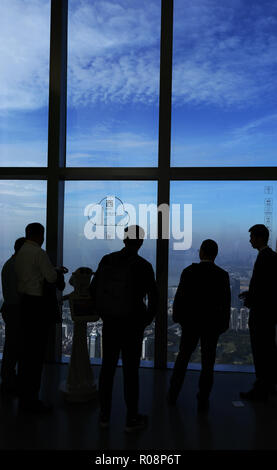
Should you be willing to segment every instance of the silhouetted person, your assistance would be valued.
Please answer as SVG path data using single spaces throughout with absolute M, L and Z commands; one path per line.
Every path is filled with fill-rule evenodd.
M 110 418 L 112 397 L 113 380 L 120 353 L 122 357 L 124 384 L 124 396 L 127 408 L 127 414 L 125 431 L 130 432 L 143 428 L 147 423 L 147 417 L 138 413 L 139 385 L 139 368 L 144 328 L 151 323 L 156 313 L 157 305 L 157 291 L 153 269 L 150 263 L 138 255 L 138 251 L 143 243 L 144 230 L 137 226 L 130 226 L 125 229 L 124 240 L 125 247 L 120 251 L 112 253 L 103 257 L 99 265 L 90 287 L 91 296 L 96 300 L 96 310 L 103 320 L 103 356 L 99 382 L 100 414 L 100 426 L 108 427 Z M 146 295 L 148 299 L 148 307 L 144 301 Z
M 15 259 L 18 252 L 24 243 L 26 238 L 22 237 L 17 239 L 14 245 L 14 254 L 7 260 L 2 269 L 1 276 L 4 302 L 1 308 L 2 317 L 5 323 L 5 341 L 2 360 L 1 374 L 2 380 L 1 390 L 4 392 L 11 393 L 16 392 L 17 388 L 17 381 L 16 366 L 18 361 L 19 351 L 20 328 L 19 325 L 19 309 L 20 299 L 17 290 L 17 283 L 15 269 Z
M 43 295 L 44 291 L 44 280 L 54 284 L 57 280 L 57 272 L 50 261 L 46 251 L 41 248 L 44 241 L 44 227 L 38 223 L 31 223 L 25 228 L 26 236 L 26 241 L 16 256 L 15 266 L 20 297 L 21 348 L 18 368 L 20 395 L 20 408 L 28 411 L 39 412 L 49 411 L 50 408 L 42 403 L 39 399 L 39 395 L 44 358 L 48 337 L 49 329 L 53 319 L 53 314 L 49 312 L 47 303 Z
M 277 254 L 267 245 L 269 237 L 269 232 L 265 225 L 261 224 L 253 225 L 249 230 L 250 234 L 250 242 L 253 248 L 259 251 L 253 270 L 248 291 L 241 294 L 240 297 L 244 298 L 245 306 L 250 307 L 249 318 L 249 328 L 251 345 L 256 375 L 256 381 L 252 389 L 247 392 L 241 392 L 241 397 L 248 400 L 263 400 L 267 398 L 269 393 L 274 392 L 277 381 L 277 356 L 276 341 L 275 337 L 276 333 L 277 309 Z
M 214 261 L 218 252 L 217 242 L 208 239 L 202 242 L 199 253 L 200 263 L 194 263 L 183 270 L 173 304 L 173 320 L 181 325 L 182 333 L 179 352 L 174 367 L 167 399 L 170 404 L 175 404 L 183 383 L 190 358 L 200 339 L 201 345 L 201 355 L 202 369 L 200 374 L 198 400 L 198 410 L 208 410 L 209 398 L 213 383 L 213 371 L 216 355 L 217 344 L 219 336 L 229 328 L 231 295 L 229 277 L 228 273 L 216 265 Z

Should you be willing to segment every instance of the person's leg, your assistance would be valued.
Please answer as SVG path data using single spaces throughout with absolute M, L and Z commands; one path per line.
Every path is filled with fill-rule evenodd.
M 18 364 L 18 371 L 20 392 L 21 402 L 25 404 L 34 404 L 38 402 L 45 351 L 48 334 L 48 329 L 47 312 L 45 312 L 42 298 L 27 296 L 22 299 L 20 323 L 21 333 L 20 348 L 20 352 Z
M 259 320 L 258 321 L 257 315 L 250 311 L 249 327 L 250 341 L 255 371 L 256 379 L 256 384 L 258 388 L 263 381 L 263 346 L 264 340 L 263 338 L 264 334 L 263 330 L 263 326 Z
M 114 324 L 104 321 L 102 333 L 103 351 L 102 363 L 99 380 L 99 393 L 101 416 L 104 421 L 108 421 L 110 417 L 112 398 L 112 392 L 114 376 L 120 353 L 121 333 L 118 327 Z
M 168 394 L 168 398 L 169 402 L 174 403 L 177 399 L 179 394 L 185 377 L 188 364 L 190 358 L 198 343 L 200 335 L 199 331 L 195 329 L 189 329 L 183 328 L 180 344 L 179 352 L 176 360 L 174 366 L 173 372 L 170 381 L 170 386 Z
M 263 391 L 267 393 L 273 387 L 276 382 L 277 365 L 276 356 L 277 358 L 276 343 L 276 334 L 274 322 L 269 319 L 265 319 L 252 327 L 250 332 L 251 342 L 256 374 L 256 378 L 255 389 Z
M 199 392 L 198 397 L 200 400 L 207 401 L 211 392 L 213 384 L 214 367 L 216 356 L 216 351 L 218 339 L 219 335 L 213 332 L 203 332 L 200 337 L 201 345 L 201 361 L 202 365 L 201 370 L 199 381 Z
M 1 375 L 2 379 L 2 387 L 8 390 L 14 390 L 16 387 L 16 366 L 18 359 L 19 328 L 19 307 L 15 305 L 9 307 L 5 313 L 3 311 L 2 315 L 5 322 L 5 341 L 2 359 Z
M 135 418 L 138 414 L 139 388 L 139 367 L 141 354 L 143 335 L 143 329 L 141 328 L 134 329 L 130 328 L 126 328 L 122 344 L 122 358 L 124 382 L 124 396 L 127 409 L 127 420 Z

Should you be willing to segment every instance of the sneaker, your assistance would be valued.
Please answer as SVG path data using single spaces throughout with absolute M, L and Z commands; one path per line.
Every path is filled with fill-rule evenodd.
M 139 414 L 134 418 L 128 419 L 126 421 L 125 432 L 130 433 L 138 431 L 146 427 L 148 423 L 148 416 Z
M 110 421 L 110 420 L 109 416 L 108 416 L 104 414 L 100 413 L 100 417 L 99 422 L 100 427 L 104 429 L 109 427 Z
M 175 397 L 173 397 L 172 393 L 169 392 L 171 391 L 169 391 L 166 396 L 166 400 L 168 404 L 168 405 L 172 406 L 176 405 L 177 398 Z
M 209 398 L 207 397 L 201 397 L 201 396 L 198 392 L 197 397 L 197 402 L 198 400 L 197 408 L 198 412 L 207 412 L 209 409 Z

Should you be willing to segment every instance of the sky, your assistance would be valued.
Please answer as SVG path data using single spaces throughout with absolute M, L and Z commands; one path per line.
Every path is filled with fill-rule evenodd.
M 254 0 L 175 0 L 173 50 L 172 165 L 205 166 L 241 166 L 274 165 L 276 160 L 276 90 L 277 6 L 275 2 Z M 159 61 L 160 34 L 160 0 L 69 0 L 68 47 L 68 66 L 67 165 L 72 166 L 157 166 L 158 141 Z M 0 164 L 5 165 L 47 165 L 47 113 L 49 78 L 50 0 L 1 0 L 0 11 Z
M 171 165 L 176 166 L 255 166 L 276 164 L 276 123 L 277 3 L 266 0 L 175 0 L 173 55 L 172 132 Z M 156 166 L 158 146 L 160 15 L 160 0 L 69 0 L 68 44 L 67 149 L 67 166 Z M 49 64 L 50 0 L 0 0 L 0 166 L 45 166 L 47 161 Z M 173 182 L 170 202 L 193 205 L 193 250 L 197 248 L 203 234 L 220 239 L 229 254 L 234 243 L 226 235 L 237 233 L 244 244 L 236 242 L 234 250 L 242 253 L 248 242 L 247 230 L 251 224 L 264 222 L 264 182 L 185 183 Z M 0 241 L 1 261 L 9 254 L 14 235 L 21 236 L 23 227 L 34 217 L 41 222 L 45 221 L 46 182 L 15 182 L 1 181 L 0 186 L 0 203 L 6 222 Z M 82 210 L 86 203 L 99 200 L 109 193 L 135 204 L 143 201 L 156 203 L 156 183 L 125 182 L 114 187 L 108 184 L 67 186 L 65 223 L 69 227 L 66 242 L 70 247 L 80 234 L 83 219 Z M 148 255 L 153 261 L 153 250 L 149 248 Z M 274 204 L 273 225 L 276 219 Z

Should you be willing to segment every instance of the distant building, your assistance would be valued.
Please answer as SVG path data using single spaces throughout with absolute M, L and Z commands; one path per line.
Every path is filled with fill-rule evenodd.
M 88 342 L 89 356 L 91 358 L 101 358 L 102 356 L 102 330 L 98 330 L 94 327 L 91 333 L 88 338 Z
M 241 308 L 240 311 L 240 330 L 247 330 L 248 328 L 249 310 L 246 308 Z
M 154 356 L 154 337 L 152 336 L 147 336 L 143 338 L 142 351 L 141 359 L 144 360 L 153 360 Z
M 236 278 L 230 277 L 231 296 L 231 306 L 234 308 L 239 308 L 241 305 L 241 301 L 238 296 L 239 296 L 240 292 L 240 279 Z
M 239 328 L 239 312 L 238 308 L 231 307 L 230 327 L 230 329 L 237 331 Z

